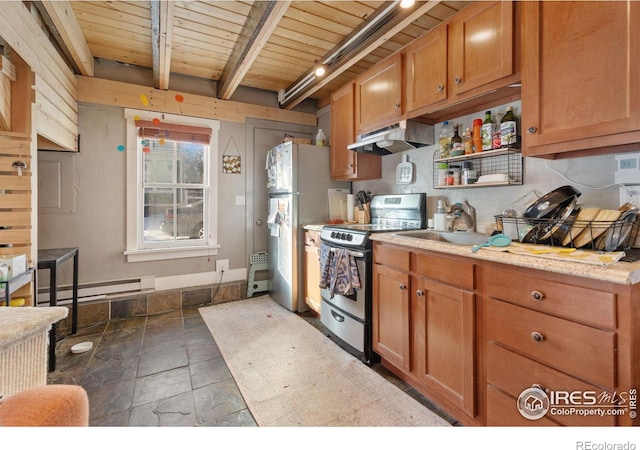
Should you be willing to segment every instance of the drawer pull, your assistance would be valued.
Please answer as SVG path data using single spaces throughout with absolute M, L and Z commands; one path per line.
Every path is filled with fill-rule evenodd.
M 532 339 L 537 342 L 540 342 L 544 340 L 544 335 L 538 332 L 532 332 L 531 335 Z
M 416 293 L 418 297 L 420 297 L 424 296 L 424 291 L 421 290 L 417 290 Z
M 439 92 L 443 92 L 444 90 L 444 85 L 442 84 L 438 84 L 437 89 Z
M 405 284 L 400 284 L 400 287 L 399 285 L 400 290 L 406 290 L 406 288 L 407 288 Z
M 454 83 L 458 85 L 462 83 L 462 78 L 460 77 L 455 77 L 454 79 Z
M 532 299 L 536 301 L 540 301 L 545 298 L 545 294 L 539 291 L 532 291 L 531 294 Z

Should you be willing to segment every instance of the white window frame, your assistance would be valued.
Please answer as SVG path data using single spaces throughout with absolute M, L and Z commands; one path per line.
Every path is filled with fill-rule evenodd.
M 127 248 L 124 253 L 128 262 L 141 262 L 216 255 L 219 247 L 217 227 L 218 209 L 218 136 L 221 122 L 215 120 L 175 115 L 125 108 L 125 113 L 127 140 L 126 148 L 127 198 L 126 218 L 127 228 Z M 171 243 L 165 246 L 154 244 L 153 249 L 143 242 L 143 235 L 141 231 L 144 221 L 144 215 L 142 188 L 142 152 L 138 150 L 138 130 L 135 124 L 136 118 L 147 118 L 150 114 L 166 122 L 176 124 L 212 128 L 212 134 L 208 158 L 208 174 L 204 175 L 208 182 L 205 188 L 208 192 L 209 217 L 205 219 L 208 223 L 208 233 L 203 242 L 191 240 L 182 244 Z

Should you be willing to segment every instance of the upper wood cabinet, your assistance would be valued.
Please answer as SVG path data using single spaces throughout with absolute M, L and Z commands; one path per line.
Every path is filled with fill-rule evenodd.
M 464 9 L 449 22 L 445 23 L 421 37 L 406 47 L 404 51 L 406 67 L 405 74 L 406 106 L 407 113 L 418 111 L 428 113 L 465 101 L 517 80 L 508 77 L 517 73 L 514 6 L 512 2 L 503 2 L 479 2 Z
M 374 66 L 355 80 L 355 124 L 356 134 L 361 134 L 392 123 L 400 119 L 403 113 L 403 57 L 402 53 L 397 53 Z
M 381 156 L 357 153 L 348 149 L 348 145 L 355 142 L 354 113 L 354 93 L 353 84 L 349 83 L 333 93 L 331 97 L 331 176 L 334 180 L 350 181 L 381 178 Z
M 451 22 L 449 29 L 449 80 L 452 94 L 456 96 L 512 74 L 514 69 L 514 14 L 513 3 L 509 1 L 498 2 L 478 2 L 472 6 L 461 11 Z
M 437 104 L 447 99 L 447 71 L 448 25 L 445 24 L 426 34 L 412 43 L 405 50 L 406 72 L 406 111 L 413 111 L 424 106 Z
M 640 62 L 637 57 L 640 53 L 640 4 L 634 1 L 585 2 L 523 2 L 522 116 L 523 152 L 524 156 L 563 157 L 624 151 L 626 145 L 640 142 Z

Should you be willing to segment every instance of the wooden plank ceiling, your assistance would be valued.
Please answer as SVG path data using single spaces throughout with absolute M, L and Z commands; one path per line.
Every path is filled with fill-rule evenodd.
M 171 74 L 180 74 L 216 81 L 218 90 L 217 97 L 224 99 L 231 98 L 238 85 L 281 93 L 281 106 L 290 109 L 306 98 L 317 99 L 320 106 L 327 103 L 330 93 L 370 67 L 453 15 L 469 3 L 458 1 L 418 1 L 412 9 L 400 11 L 396 2 L 367 1 L 97 1 L 42 1 L 39 8 L 76 73 L 94 77 L 92 58 L 152 69 L 154 88 L 167 89 L 171 86 Z M 371 20 L 392 7 L 395 15 L 374 35 L 346 52 L 346 57 L 330 62 L 328 73 L 321 79 L 314 79 L 303 91 L 284 101 L 284 94 L 292 91 L 299 81 L 309 77 L 315 62 L 325 60 Z

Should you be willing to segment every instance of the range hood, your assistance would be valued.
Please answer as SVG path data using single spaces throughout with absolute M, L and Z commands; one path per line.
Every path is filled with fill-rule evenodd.
M 353 151 L 380 155 L 384 155 L 435 144 L 435 134 L 433 125 L 411 120 L 404 120 L 392 125 L 367 133 L 357 136 L 357 142 L 347 146 L 348 149 Z

